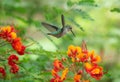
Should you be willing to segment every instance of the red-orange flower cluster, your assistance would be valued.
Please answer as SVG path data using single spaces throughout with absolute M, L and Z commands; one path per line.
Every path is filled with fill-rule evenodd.
M 103 70 L 101 66 L 98 66 L 98 64 L 101 60 L 100 56 L 95 54 L 94 51 L 89 52 L 86 50 L 85 49 L 83 50 L 84 49 L 77 46 L 78 47 L 76 47 L 72 45 L 71 44 L 68 48 L 68 49 L 67 53 L 70 58 L 71 58 L 73 62 L 80 62 L 85 63 L 85 68 L 87 73 L 91 75 L 91 77 L 92 77 L 98 80 L 102 78 L 101 77 L 103 76 Z M 77 80 L 77 79 L 73 79 L 76 81 L 74 82 L 81 82 Z M 78 75 L 74 76 L 76 77 L 80 76 Z
M 78 73 L 74 75 L 74 81 L 76 82 L 80 82 L 81 76 L 82 75 Z
M 11 66 L 17 63 L 19 59 L 18 56 L 17 56 L 13 54 L 9 56 L 8 59 L 8 64 Z
M 12 48 L 20 55 L 24 55 L 26 47 L 22 44 L 21 39 L 18 37 L 17 36 L 16 30 L 15 30 L 14 26 L 3 26 L 5 27 L 0 27 L 0 39 L 4 42 L 2 43 L 7 42 L 10 44 L 11 44 Z M 18 64 L 17 66 L 19 58 L 17 57 L 19 56 L 13 54 L 9 56 L 8 59 L 8 64 L 10 67 L 10 72 L 14 74 L 18 73 L 19 69 L 19 68 Z M 5 74 L 6 75 L 5 69 L 2 67 L 0 67 L 0 72 L 4 78 Z M 10 51 L 12 51 L 11 49 Z
M 98 55 L 96 55 L 94 51 L 89 52 L 87 49 L 86 44 L 84 41 L 82 44 L 82 48 L 77 46 L 70 45 L 68 48 L 67 55 L 69 56 L 66 58 L 62 58 L 60 62 L 60 60 L 56 60 L 53 62 L 53 66 L 54 66 L 52 70 L 52 76 L 55 77 L 51 79 L 50 82 L 63 82 L 65 80 L 66 76 L 67 72 L 68 74 L 68 69 L 69 67 L 69 71 L 73 72 L 74 74 L 75 72 L 74 77 L 74 82 L 90 82 L 90 80 L 89 79 L 85 79 L 91 77 L 97 79 L 95 80 L 100 80 L 103 75 L 103 68 L 97 64 L 101 61 L 101 57 Z M 62 63 L 63 62 L 67 64 L 66 66 L 68 66 L 63 72 L 62 76 L 60 76 L 59 77 L 58 72 L 61 70 L 65 68 Z M 87 75 L 85 74 L 89 74 L 89 76 Z M 62 79 L 63 78 L 65 79 Z
M 2 75 L 2 77 L 5 77 L 6 75 L 5 69 L 2 67 L 0 67 L 0 72 Z
M 88 61 L 89 55 L 86 50 L 86 52 L 83 52 L 81 48 L 77 46 L 76 47 L 72 45 L 71 44 L 68 48 L 68 49 L 67 53 L 70 58 L 72 58 L 72 61 L 75 62 L 84 62 Z
M 7 26 L 5 27 L 1 27 L 0 30 L 0 38 L 1 38 L 9 42 L 12 46 L 15 51 L 16 49 L 16 52 L 20 55 L 24 55 L 26 47 L 22 44 L 21 39 L 18 37 L 17 36 L 15 29 L 13 26 Z
M 15 74 L 16 73 L 19 71 L 19 67 L 17 65 L 19 59 L 18 56 L 17 56 L 13 54 L 11 55 L 10 55 L 8 59 L 8 63 L 10 66 L 10 72 Z
M 10 42 L 17 37 L 16 31 L 15 30 L 13 26 L 8 26 L 4 27 L 1 27 L 0 30 L 0 38 L 2 38 L 8 41 L 9 42 Z
M 12 42 L 11 44 L 14 50 L 16 50 L 19 55 L 24 55 L 25 49 L 26 48 L 23 44 L 22 46 L 21 39 L 19 38 L 15 38 Z
M 10 71 L 11 73 L 16 74 L 19 70 L 19 69 L 18 65 L 15 64 L 11 66 Z
M 85 68 L 87 73 L 88 73 L 94 78 L 98 80 L 100 80 L 103 75 L 103 68 L 102 67 L 95 64 L 85 63 Z
M 56 72 L 57 72 L 64 68 L 64 67 L 61 61 L 56 59 L 53 63 L 54 69 Z
M 53 78 L 49 81 L 52 82 L 63 82 L 65 79 L 68 72 L 68 68 L 64 68 L 64 67 L 61 61 L 56 59 L 53 64 L 54 67 L 52 71 L 51 71 Z M 58 73 L 60 71 L 63 70 L 62 75 L 60 77 Z
M 98 55 L 96 55 L 94 51 L 92 51 L 89 53 L 90 57 L 91 60 L 89 61 L 93 64 L 96 64 L 100 62 L 101 61 L 101 57 Z

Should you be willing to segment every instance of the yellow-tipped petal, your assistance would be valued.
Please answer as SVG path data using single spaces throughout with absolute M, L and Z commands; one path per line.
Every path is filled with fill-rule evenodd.
M 68 72 L 68 68 L 65 68 L 65 70 L 63 70 L 61 78 L 61 80 L 64 80 L 65 79 Z
M 16 33 L 15 32 L 11 32 L 11 38 L 14 39 L 17 37 Z

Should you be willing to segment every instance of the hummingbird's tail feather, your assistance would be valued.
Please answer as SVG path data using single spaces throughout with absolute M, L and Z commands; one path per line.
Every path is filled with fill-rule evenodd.
M 59 35 L 55 35 L 51 33 L 47 33 L 47 35 L 49 35 L 53 36 L 57 38 L 58 38 L 62 37 Z

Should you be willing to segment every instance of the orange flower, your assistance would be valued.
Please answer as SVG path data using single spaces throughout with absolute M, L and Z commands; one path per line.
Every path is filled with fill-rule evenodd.
M 63 82 L 65 79 L 68 72 L 68 68 L 65 68 L 65 70 L 63 65 L 61 61 L 57 59 L 55 61 L 54 59 L 53 65 L 54 67 L 52 71 L 51 72 L 53 77 L 55 77 L 51 79 L 50 82 Z M 61 76 L 61 78 L 58 74 L 58 72 L 61 70 L 64 69 Z
M 72 61 L 75 62 L 75 61 L 80 62 L 86 62 L 88 60 L 89 56 L 87 52 L 83 52 L 81 48 L 80 47 L 76 47 L 72 45 L 71 44 L 68 48 L 68 49 L 67 53 L 70 58 L 72 58 Z
M 103 75 L 103 68 L 100 66 L 96 66 L 98 65 L 94 66 L 93 65 L 92 71 L 91 69 L 90 75 L 97 80 L 100 80 Z
M 91 61 L 90 59 L 91 63 L 94 63 L 95 64 L 100 62 L 101 61 L 101 57 L 98 55 L 96 55 L 94 51 L 93 51 L 89 53 L 90 57 Z
M 81 76 L 80 74 L 75 74 L 74 78 L 74 82 L 80 82 Z
M 87 62 L 87 63 L 84 64 L 86 72 L 89 73 L 90 73 L 91 69 L 92 69 L 92 65 L 91 64 Z
M 16 33 L 15 32 L 11 32 L 10 35 L 11 38 L 14 39 L 17 37 Z
M 57 77 L 58 75 L 56 71 L 56 70 L 53 69 L 51 72 L 52 74 L 52 76 Z
M 23 55 L 26 47 L 22 45 L 21 40 L 20 38 L 15 38 L 12 42 L 12 44 L 11 44 L 14 50 L 15 50 L 19 53 L 17 54 Z
M 84 53 L 79 53 L 76 57 L 78 61 L 84 62 L 88 61 L 89 55 Z
M 8 26 L 4 27 L 1 27 L 0 30 L 0 37 L 10 42 L 17 37 L 15 30 L 13 26 Z
M 16 52 L 20 55 L 24 55 L 26 47 L 23 45 L 22 44 L 20 51 L 18 51 Z
M 103 76 L 103 71 L 102 67 L 98 66 L 97 64 L 93 64 L 93 65 L 89 63 L 85 63 L 85 68 L 87 73 L 88 73 L 94 78 L 98 80 L 102 78 L 101 77 Z
M 61 81 L 60 77 L 55 77 L 57 78 L 53 78 L 49 81 L 52 82 L 64 82 L 62 81 Z
M 75 58 L 77 54 L 81 53 L 81 48 L 80 47 L 76 47 L 72 45 L 71 44 L 68 48 L 67 55 L 68 53 L 68 56 L 72 58 L 72 57 Z
M 68 65 L 72 73 L 72 67 L 74 67 L 74 71 L 78 71 L 74 76 L 74 82 L 90 82 L 90 80 L 85 80 L 84 74 L 88 74 L 93 78 L 98 79 L 96 80 L 100 80 L 103 75 L 103 70 L 101 66 L 98 66 L 98 62 L 102 61 L 101 60 L 100 56 L 95 54 L 94 51 L 90 52 L 88 52 L 86 45 L 87 44 L 83 41 L 82 45 L 82 49 L 81 47 L 77 47 L 72 45 L 69 46 L 68 49 L 67 53 L 68 57 L 73 61 L 67 64 L 71 64 L 69 65 Z M 57 74 L 59 73 L 58 72 L 62 70 L 64 68 L 62 62 L 60 62 L 63 61 L 65 62 L 66 59 L 62 58 L 62 60 L 60 61 L 61 60 L 55 60 L 53 64 L 54 66 L 54 67 L 52 71 L 52 75 L 55 77 L 51 79 L 50 82 L 63 82 L 66 78 L 66 76 L 68 72 L 68 68 L 67 68 L 63 71 L 61 76 L 58 75 L 62 73 Z M 82 66 L 84 67 L 83 71 L 85 68 L 86 73 L 83 74 L 82 67 L 80 68 L 78 67 L 79 63 L 78 65 L 79 62 L 81 67 Z
M 61 61 L 57 59 L 56 59 L 53 64 L 54 66 L 54 70 L 57 71 L 58 71 L 64 68 Z
M 76 59 L 76 56 L 82 52 L 80 47 L 76 46 L 78 47 L 76 47 L 72 45 L 71 44 L 68 48 L 68 49 L 67 53 L 70 58 L 72 58 L 72 62 L 78 61 L 80 61 Z
M 21 49 L 21 44 L 22 46 L 21 39 L 19 38 L 17 38 L 12 41 L 12 45 L 13 49 L 14 49 L 18 51 L 22 50 Z
M 50 82 L 63 82 L 65 79 L 68 72 L 68 68 L 65 68 L 62 73 L 61 78 L 53 68 L 52 73 L 52 75 L 55 77 L 51 79 Z
M 65 70 L 63 70 L 61 78 L 62 81 L 65 80 L 66 76 L 68 72 L 68 68 L 65 68 Z

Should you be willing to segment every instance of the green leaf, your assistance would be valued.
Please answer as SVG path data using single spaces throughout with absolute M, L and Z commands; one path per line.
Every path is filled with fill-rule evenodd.
M 87 12 L 79 9 L 76 9 L 72 11 L 77 14 L 83 18 L 83 19 L 87 19 L 93 21 L 95 19 L 91 18 L 91 17 Z
M 53 7 L 53 11 L 58 14 L 62 14 L 63 10 L 62 9 L 57 7 Z
M 53 19 L 53 17 L 51 13 L 49 13 L 45 14 L 45 16 L 46 20 L 51 21 L 49 20 Z
M 120 13 L 120 8 L 115 8 L 111 9 L 111 12 L 116 12 Z
M 67 3 L 68 6 L 70 7 L 74 5 L 76 3 L 71 2 L 73 1 L 68 0 Z
M 109 72 L 108 72 L 104 74 L 106 75 L 104 76 L 111 77 L 111 73 Z
M 80 0 L 78 4 L 80 5 L 91 6 L 96 6 L 94 7 L 98 6 L 96 5 L 94 0 L 81 0 L 81 2 Z

